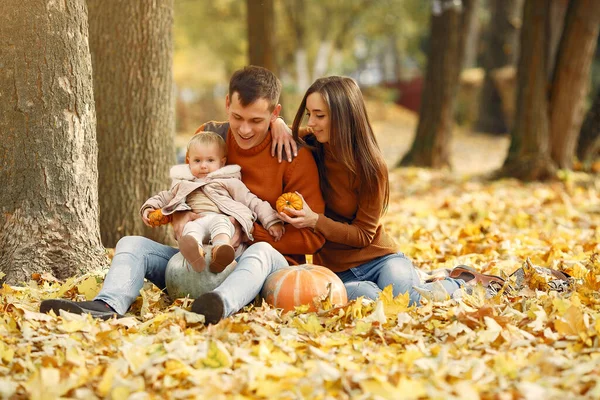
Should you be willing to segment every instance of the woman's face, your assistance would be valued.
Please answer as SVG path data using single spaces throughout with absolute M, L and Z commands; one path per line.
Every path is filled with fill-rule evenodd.
M 306 114 L 308 118 L 307 126 L 312 129 L 312 131 L 319 143 L 328 143 L 330 139 L 330 130 L 331 124 L 330 115 L 330 111 L 328 106 L 320 93 L 314 92 L 307 97 L 306 104 Z

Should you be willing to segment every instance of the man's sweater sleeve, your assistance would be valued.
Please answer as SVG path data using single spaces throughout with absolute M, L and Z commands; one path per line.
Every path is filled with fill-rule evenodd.
M 289 164 L 284 177 L 284 185 L 282 193 L 291 192 L 299 192 L 313 211 L 319 214 L 323 214 L 325 205 L 320 191 L 318 170 L 313 157 L 309 150 L 305 148 L 301 148 L 298 152 L 298 156 Z M 277 250 L 283 254 L 294 255 L 314 254 L 321 249 L 325 242 L 324 236 L 310 228 L 298 229 L 289 224 L 285 224 L 285 232 L 280 241 L 275 242 L 270 234 L 261 226 L 255 223 L 253 234 L 255 241 L 264 241 L 269 243 Z

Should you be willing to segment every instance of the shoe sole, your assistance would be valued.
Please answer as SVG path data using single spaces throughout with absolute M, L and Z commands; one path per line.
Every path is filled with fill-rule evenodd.
M 222 272 L 225 268 L 233 262 L 235 258 L 235 250 L 231 245 L 223 244 L 214 249 L 212 254 L 212 258 L 211 262 L 209 266 L 210 271 L 214 273 L 218 273 Z
M 60 310 L 79 315 L 86 314 L 90 314 L 92 317 L 104 320 L 110 319 L 114 317 L 121 318 L 122 316 L 116 313 L 106 312 L 100 312 L 92 310 L 88 310 L 81 307 L 76 304 L 76 302 L 60 299 L 50 299 L 48 300 L 43 300 L 40 305 L 40 313 L 48 313 L 52 310 L 58 317 L 60 314 Z
M 181 253 L 185 259 L 192 267 L 196 272 L 202 272 L 206 266 L 206 262 L 204 258 L 204 255 L 200 253 L 199 245 L 197 241 L 190 235 L 183 236 L 178 242 L 179 244 L 179 249 Z
M 482 274 L 473 268 L 468 266 L 458 266 L 451 270 L 449 277 L 457 279 L 461 279 L 466 282 L 470 281 L 474 279 L 479 283 L 486 287 L 494 282 L 501 285 L 500 286 L 504 285 L 505 280 L 499 276 Z
M 216 324 L 223 319 L 224 309 L 223 299 L 216 293 L 212 292 L 208 292 L 197 298 L 192 304 L 191 311 L 198 314 L 204 315 L 205 319 L 205 324 Z

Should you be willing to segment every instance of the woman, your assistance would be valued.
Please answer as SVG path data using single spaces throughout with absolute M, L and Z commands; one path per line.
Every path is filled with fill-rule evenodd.
M 348 77 L 331 76 L 316 80 L 305 94 L 295 117 L 292 128 L 294 138 L 312 149 L 319 171 L 321 188 L 326 205 L 324 214 L 315 214 L 305 202 L 303 210 L 286 209 L 293 217 L 280 213 L 282 220 L 298 228 L 310 227 L 324 236 L 326 240 L 324 247 L 313 257 L 316 263 L 328 267 L 339 276 L 346 286 L 349 300 L 360 296 L 375 299 L 384 287 L 392 284 L 394 296 L 408 292 L 412 304 L 420 304 L 421 295 L 431 298 L 446 297 L 465 284 L 480 282 L 486 285 L 494 281 L 502 286 L 503 282 L 499 277 L 481 274 L 468 267 L 460 266 L 451 271 L 450 276 L 434 284 L 422 284 L 418 272 L 408 258 L 398 250 L 395 241 L 384 229 L 380 220 L 387 208 L 389 197 L 389 184 L 387 167 L 378 145 L 369 121 L 361 91 L 355 81 Z M 300 126 L 306 113 L 308 132 L 300 137 Z

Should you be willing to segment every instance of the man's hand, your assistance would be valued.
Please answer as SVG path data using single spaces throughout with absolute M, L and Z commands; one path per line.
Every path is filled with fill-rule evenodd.
M 201 216 L 191 211 L 181 211 L 173 213 L 173 219 L 171 223 L 173 228 L 175 239 L 179 240 L 183 232 L 184 227 L 186 223 L 194 220 L 199 218 Z
M 281 163 L 283 150 L 285 148 L 288 163 L 292 161 L 292 153 L 295 158 L 297 155 L 297 145 L 293 138 L 291 129 L 289 128 L 281 118 L 277 118 L 271 125 L 272 144 L 271 147 L 271 156 L 274 158 L 277 152 L 278 161 Z

